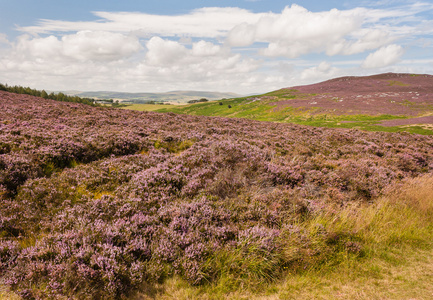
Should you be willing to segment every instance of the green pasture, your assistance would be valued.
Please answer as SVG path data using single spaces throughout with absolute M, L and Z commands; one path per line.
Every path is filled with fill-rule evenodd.
M 155 111 L 160 109 L 165 106 L 164 105 L 158 104 L 129 104 L 121 108 L 123 109 L 127 109 L 139 111 Z

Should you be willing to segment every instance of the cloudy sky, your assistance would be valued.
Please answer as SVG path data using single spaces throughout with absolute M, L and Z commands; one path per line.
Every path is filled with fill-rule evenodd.
M 275 0 L 160 0 L 156 1 L 138 0 L 38 0 L 0 0 L 0 82 L 49 90 L 160 92 L 176 90 L 192 90 L 233 92 L 247 94 L 271 91 L 279 88 L 311 83 L 346 75 L 366 75 L 387 72 L 433 73 L 433 1 L 365 0 L 338 1 L 304 0 L 295 2 Z

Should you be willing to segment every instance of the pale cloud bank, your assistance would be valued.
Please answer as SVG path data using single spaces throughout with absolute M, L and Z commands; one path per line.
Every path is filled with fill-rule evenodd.
M 332 77 L 338 75 L 338 69 L 332 66 L 330 63 L 326 62 L 321 62 L 318 66 L 309 68 L 302 71 L 301 75 L 301 79 L 306 81 L 319 80 L 326 78 Z
M 112 61 L 127 57 L 143 49 L 137 37 L 133 36 L 128 36 L 118 33 L 91 31 L 80 31 L 74 34 L 65 35 L 60 38 L 52 35 L 44 38 L 34 37 L 27 35 L 19 37 L 14 46 L 14 53 L 18 56 L 24 55 L 27 59 L 31 58 L 48 60 L 57 59 L 68 59 L 82 61 L 92 60 L 93 61 Z
M 393 44 L 381 48 L 375 52 L 368 55 L 364 62 L 363 61 L 362 67 L 367 68 L 380 68 L 388 66 L 396 63 L 404 53 L 404 51 L 402 47 L 398 45 Z
M 179 89 L 191 89 L 233 91 L 241 93 L 262 92 L 276 88 L 321 80 L 340 75 L 359 74 L 396 67 L 407 51 L 406 44 L 419 37 L 432 34 L 428 21 L 416 15 L 433 8 L 431 4 L 417 3 L 412 5 L 386 10 L 361 8 L 312 12 L 298 5 L 287 6 L 281 13 L 256 13 L 240 8 L 220 8 L 216 7 L 196 9 L 187 14 L 171 16 L 123 12 L 94 12 L 99 20 L 91 22 L 69 22 L 58 20 L 41 20 L 36 25 L 17 28 L 24 33 L 12 41 L 0 32 L 0 82 L 19 84 L 48 89 L 79 89 L 88 90 L 107 89 L 123 91 L 163 91 Z M 272 68 L 272 65 L 291 65 L 281 74 L 281 68 Z M 348 63 L 359 60 L 358 64 Z M 312 61 L 306 57 L 316 57 Z
M 56 20 L 40 20 L 38 24 L 34 26 L 18 27 L 18 30 L 32 34 L 36 34 L 56 32 L 71 32 L 85 30 L 91 30 L 130 33 L 131 32 L 143 37 L 147 37 L 156 35 L 161 36 L 181 36 L 206 37 L 214 38 L 225 36 L 228 31 L 238 24 L 244 22 L 255 22 L 261 17 L 267 14 L 253 13 L 244 9 L 233 7 L 224 8 L 216 7 L 208 7 L 194 10 L 187 14 L 181 15 L 154 15 L 142 13 L 126 12 L 94 12 L 95 16 L 101 19 L 100 21 L 90 22 L 75 22 Z

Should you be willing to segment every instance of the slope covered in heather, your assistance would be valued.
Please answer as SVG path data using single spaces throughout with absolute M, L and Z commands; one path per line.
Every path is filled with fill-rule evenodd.
M 323 226 L 301 227 L 300 222 L 314 217 L 318 212 L 355 203 L 372 203 L 390 187 L 406 179 L 432 173 L 433 166 L 433 138 L 429 136 L 313 127 L 239 119 L 128 111 L 61 102 L 0 91 L 0 271 L 2 282 L 25 298 L 54 298 L 58 296 L 99 299 L 115 299 L 131 293 L 145 283 L 152 285 L 176 274 L 193 285 L 213 283 L 230 279 L 238 284 L 244 279 L 256 283 L 273 281 L 289 270 L 307 269 L 341 253 L 354 259 L 365 255 L 365 240 L 355 231 L 346 227 L 330 228 Z
M 416 117 L 433 115 L 433 75 L 400 74 L 388 73 L 379 75 L 360 77 L 342 77 L 315 84 L 286 88 L 265 94 L 249 97 L 231 99 L 222 101 L 223 105 L 217 102 L 193 105 L 182 107 L 169 107 L 159 111 L 172 111 L 178 113 L 248 118 L 252 119 L 319 126 L 351 128 L 356 127 L 369 130 L 396 131 L 404 130 L 417 133 L 432 134 L 430 126 L 423 126 L 423 124 L 432 124 L 431 118 L 425 119 L 411 120 Z M 383 121 L 394 120 L 393 127 L 383 127 Z M 421 126 L 406 128 L 400 126 L 413 124 Z

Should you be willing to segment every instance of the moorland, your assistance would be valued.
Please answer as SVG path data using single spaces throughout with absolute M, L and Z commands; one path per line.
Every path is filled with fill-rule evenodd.
M 364 130 L 397 132 L 402 131 L 421 134 L 433 134 L 432 126 L 433 120 L 433 75 L 387 73 L 370 76 L 353 76 L 337 78 L 311 85 L 290 87 L 260 95 L 227 99 L 222 101 L 183 106 L 164 107 L 160 112 L 172 112 L 197 115 L 247 118 L 256 120 L 298 124 L 314 126 L 340 128 L 355 128 Z M 130 108 L 139 110 L 139 106 Z
M 433 219 L 433 136 L 401 132 L 367 131 L 351 128 L 333 128 L 225 117 L 153 112 L 142 112 L 53 100 L 29 95 L 0 91 L 0 258 L 1 296 L 28 299 L 145 299 L 150 298 L 203 299 L 244 298 L 321 299 L 399 299 L 411 298 L 428 299 L 432 289 L 431 275 Z M 199 104 L 183 108 L 214 106 L 226 110 L 232 102 L 231 114 L 240 113 L 236 100 L 223 100 L 223 106 L 218 102 Z M 395 120 L 410 119 L 408 114 Z M 399 83 L 386 86 L 405 87 Z M 433 99 L 426 97 L 419 105 Z M 283 93 L 295 93 L 291 88 Z

